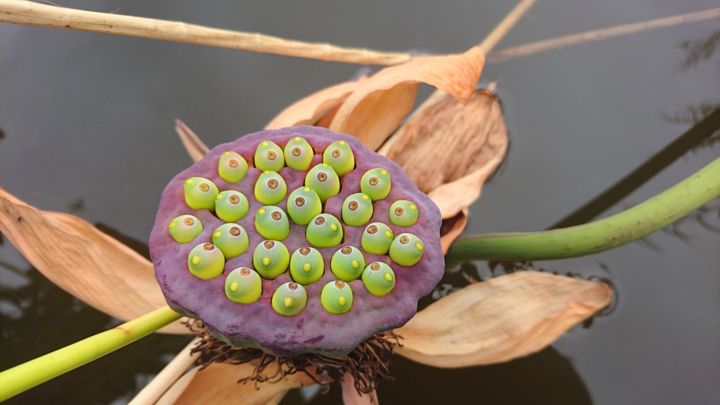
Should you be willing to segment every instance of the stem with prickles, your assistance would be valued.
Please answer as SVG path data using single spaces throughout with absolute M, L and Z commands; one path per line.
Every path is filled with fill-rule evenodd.
M 180 315 L 168 307 L 163 307 L 109 330 L 90 337 L 7 370 L 0 373 L 0 402 L 8 399 L 40 384 L 99 358 L 146 336 L 180 318 Z
M 600 252 L 638 240 L 686 216 L 699 207 L 720 196 L 720 157 L 691 176 L 653 197 L 627 210 L 598 221 L 571 227 L 538 232 L 491 234 L 471 236 L 458 239 L 447 252 L 446 259 L 448 269 L 460 262 L 474 260 L 548 260 L 582 256 Z

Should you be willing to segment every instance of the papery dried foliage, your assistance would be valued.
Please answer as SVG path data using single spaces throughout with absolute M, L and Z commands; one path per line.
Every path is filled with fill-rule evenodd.
M 406 115 L 412 110 L 419 83 L 426 83 L 452 95 L 463 102 L 467 101 L 475 88 L 484 64 L 484 56 L 480 48 L 472 48 L 465 53 L 439 56 L 418 57 L 406 63 L 386 68 L 360 83 L 358 87 L 341 106 L 335 115 L 329 129 L 357 136 L 369 149 L 377 149 L 400 124 Z
M 232 364 L 213 363 L 205 369 L 198 371 L 194 369 L 188 372 L 194 374 L 189 385 L 186 379 L 178 380 L 177 384 L 186 385 L 177 399 L 175 404 L 240 404 L 247 405 L 277 403 L 283 398 L 286 392 L 290 389 L 314 383 L 310 377 L 302 372 L 286 376 L 278 381 L 254 384 L 253 382 L 237 383 L 241 380 L 250 377 L 255 370 L 255 365 L 251 364 L 232 365 Z M 169 388 L 173 391 L 174 387 Z
M 361 81 L 353 81 L 349 82 L 345 82 L 322 89 L 299 100 L 286 108 L 277 115 L 266 125 L 265 129 L 276 129 L 293 126 L 304 125 L 315 125 L 329 113 L 337 109 L 358 86 Z
M 25 258 L 51 281 L 69 293 L 97 309 L 122 320 L 130 320 L 167 305 L 154 276 L 152 264 L 147 260 L 123 244 L 98 230 L 86 221 L 68 214 L 40 210 L 28 205 L 0 188 L 0 231 L 15 245 Z M 187 329 L 177 322 L 161 330 L 172 333 L 187 333 Z
M 175 130 L 189 155 L 193 161 L 198 161 L 210 150 L 206 145 L 183 121 L 176 119 L 175 124 Z
M 459 367 L 483 365 L 504 362 L 536 352 L 550 344 L 574 325 L 584 320 L 609 304 L 613 295 L 608 284 L 532 271 L 524 271 L 498 277 L 470 285 L 437 301 L 419 313 L 404 326 L 394 332 L 403 337 L 403 346 L 396 349 L 397 353 L 421 363 L 439 367 Z
M 363 394 L 359 393 L 356 388 L 356 384 L 351 375 L 346 375 L 341 382 L 343 405 L 379 405 L 379 401 L 375 389 L 371 393 Z
M 473 203 L 479 196 L 484 183 L 504 159 L 509 143 L 501 107 L 496 96 L 488 90 L 478 90 L 472 93 L 465 104 L 446 94 L 436 94 L 425 103 L 391 139 L 381 152 L 400 165 L 421 190 L 427 193 L 439 207 L 444 218 L 453 217 Z
M 443 253 L 447 253 L 447 252 L 451 245 L 461 234 L 467 225 L 468 221 L 468 209 L 463 209 L 453 217 L 443 220 L 441 230 L 441 246 Z

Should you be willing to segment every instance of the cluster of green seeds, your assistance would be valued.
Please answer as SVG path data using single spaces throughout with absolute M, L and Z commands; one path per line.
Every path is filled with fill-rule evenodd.
M 381 222 L 369 223 L 374 213 L 374 202 L 385 199 L 390 193 L 392 184 L 389 172 L 383 168 L 373 168 L 363 174 L 360 181 L 360 192 L 348 196 L 342 203 L 341 219 L 323 211 L 324 202 L 340 192 L 340 177 L 355 169 L 355 155 L 346 141 L 335 141 L 323 151 L 323 163 L 311 166 L 315 151 L 303 137 L 293 137 L 283 148 L 271 141 L 261 141 L 254 154 L 254 166 L 262 172 L 255 182 L 253 197 L 263 205 L 254 212 L 254 228 L 265 240 L 257 245 L 252 252 L 252 267 L 236 267 L 226 275 L 224 289 L 228 299 L 240 304 L 256 303 L 262 295 L 262 279 L 273 280 L 289 270 L 292 281 L 280 285 L 273 293 L 271 303 L 276 313 L 292 317 L 305 309 L 308 299 L 305 287 L 320 280 L 325 273 L 326 265 L 319 249 L 333 249 L 342 244 L 344 236 L 343 226 L 364 227 L 360 247 L 344 246 L 334 251 L 328 267 L 336 279 L 325 284 L 320 297 L 322 307 L 330 314 L 343 314 L 350 310 L 353 303 L 353 291 L 348 282 L 360 279 L 369 293 L 375 296 L 385 296 L 395 288 L 395 274 L 390 265 L 380 261 L 366 263 L 363 251 L 375 255 L 388 255 L 394 264 L 411 267 L 422 258 L 424 243 L 413 233 L 394 234 L 389 226 Z M 210 210 L 225 223 L 213 231 L 211 240 L 197 244 L 189 252 L 187 262 L 190 273 L 204 281 L 223 275 L 226 261 L 248 252 L 250 240 L 245 229 L 237 222 L 249 215 L 250 207 L 247 195 L 235 190 L 219 190 L 212 180 L 201 177 L 191 177 L 184 182 L 184 201 L 192 210 Z M 202 222 L 195 216 L 186 213 L 171 220 L 168 227 L 170 234 L 177 243 L 192 243 L 204 230 Z M 249 167 L 244 157 L 232 150 L 221 154 L 218 165 L 218 176 L 229 183 L 239 183 L 244 179 Z M 419 212 L 415 202 L 398 199 L 391 204 L 388 214 L 389 222 L 398 227 L 408 227 L 417 223 Z M 299 248 L 291 254 L 283 242 L 290 235 L 290 223 L 304 226 L 308 246 Z M 295 170 L 307 172 L 303 186 L 288 193 L 287 182 L 278 172 L 286 166 Z M 286 211 L 277 205 L 286 200 Z

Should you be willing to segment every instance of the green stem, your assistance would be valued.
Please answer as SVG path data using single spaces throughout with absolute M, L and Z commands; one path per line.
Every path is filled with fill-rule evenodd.
M 180 315 L 168 307 L 163 307 L 109 330 L 90 337 L 7 370 L 0 373 L 0 402 L 8 399 L 40 384 L 99 358 L 146 336 L 181 317 Z
M 720 196 L 720 158 L 715 160 L 688 178 L 657 195 L 627 210 L 598 221 L 571 227 L 539 232 L 491 234 L 471 236 L 458 239 L 451 247 L 445 257 L 449 268 L 460 262 L 474 260 L 548 260 L 582 256 L 600 252 L 640 239 L 684 217 L 699 207 Z

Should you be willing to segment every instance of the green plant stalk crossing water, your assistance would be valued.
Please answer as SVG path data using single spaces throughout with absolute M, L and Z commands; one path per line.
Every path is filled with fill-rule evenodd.
M 446 256 L 447 268 L 464 261 L 477 260 L 549 260 L 583 256 L 604 251 L 642 238 L 686 216 L 699 207 L 720 196 L 720 157 L 691 176 L 653 197 L 629 209 L 604 219 L 577 226 L 537 232 L 490 234 L 464 237 L 457 240 L 450 248 Z
M 8 399 L 40 384 L 99 358 L 146 336 L 180 318 L 180 315 L 168 307 L 163 307 L 109 330 L 90 337 L 7 370 L 0 373 L 0 402 Z

